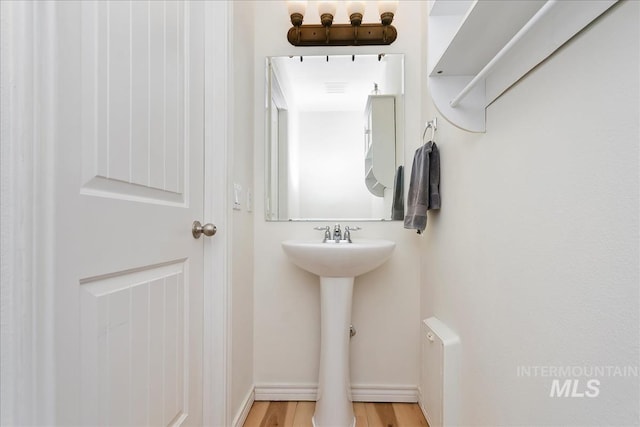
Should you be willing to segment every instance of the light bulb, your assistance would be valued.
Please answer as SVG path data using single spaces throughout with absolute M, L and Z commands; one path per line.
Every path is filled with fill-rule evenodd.
M 334 16 L 335 16 L 337 7 L 337 2 L 335 1 L 320 1 L 318 4 L 318 11 L 320 15 L 327 14 Z
M 389 13 L 395 14 L 397 10 L 398 2 L 398 0 L 381 0 L 379 1 L 378 2 L 378 10 L 380 15 L 381 15 L 386 12 Z
M 300 14 L 304 16 L 305 12 L 306 12 L 307 2 L 306 0 L 288 0 L 287 2 L 287 6 L 289 15 L 296 13 Z
M 346 6 L 348 15 L 350 16 L 355 13 L 358 13 L 362 15 L 364 14 L 365 6 L 365 1 L 347 1 Z

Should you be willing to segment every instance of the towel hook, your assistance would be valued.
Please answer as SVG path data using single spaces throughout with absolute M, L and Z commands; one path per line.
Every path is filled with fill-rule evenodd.
M 435 136 L 435 132 L 437 129 L 437 117 L 434 117 L 434 119 L 430 121 L 427 122 L 422 136 L 422 141 L 424 145 L 425 141 L 425 137 L 428 129 L 432 129 L 432 132 L 430 140 L 434 140 Z

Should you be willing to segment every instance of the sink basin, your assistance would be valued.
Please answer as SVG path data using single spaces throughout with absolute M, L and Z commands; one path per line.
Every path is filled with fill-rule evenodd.
M 335 243 L 335 241 L 328 241 L 324 243 L 317 241 L 311 241 L 291 240 L 282 242 L 282 246 L 289 259 L 300 268 L 322 277 L 355 277 L 373 270 L 383 264 L 391 255 L 395 247 L 395 243 L 387 240 L 373 240 L 359 239 L 351 243 L 345 242 Z

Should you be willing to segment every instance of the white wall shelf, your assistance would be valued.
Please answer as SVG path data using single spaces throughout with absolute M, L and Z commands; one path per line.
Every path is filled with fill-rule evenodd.
M 456 1 L 452 0 L 429 0 L 428 48 L 428 81 L 432 98 L 439 112 L 449 121 L 462 129 L 474 132 L 485 132 L 485 108 L 523 76 L 615 3 L 618 0 L 582 0 L 578 1 L 544 0 L 503 1 L 495 0 Z

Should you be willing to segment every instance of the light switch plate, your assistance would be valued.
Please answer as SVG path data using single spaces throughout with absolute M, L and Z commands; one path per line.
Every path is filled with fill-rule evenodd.
M 239 183 L 234 183 L 233 202 L 233 209 L 236 210 L 240 210 L 241 208 L 242 187 Z
M 247 189 L 246 194 L 246 206 L 247 212 L 252 212 L 253 208 L 253 198 L 252 191 L 249 189 Z

